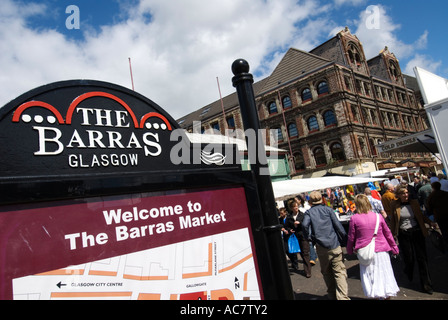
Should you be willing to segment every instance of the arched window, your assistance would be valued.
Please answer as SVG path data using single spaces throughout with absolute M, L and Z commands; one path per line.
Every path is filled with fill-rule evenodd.
M 308 88 L 304 88 L 306 89 L 302 90 L 301 95 L 302 102 L 310 101 L 312 98 L 311 90 Z
M 328 85 L 326 81 L 323 81 L 319 83 L 317 87 L 318 95 L 320 95 L 327 94 L 329 91 Z
M 269 114 L 276 114 L 278 111 L 276 103 L 273 100 L 269 105 L 268 110 Z
M 314 131 L 318 131 L 319 129 L 318 121 L 317 120 L 316 116 L 312 116 L 308 118 L 307 123 L 308 129 L 310 132 Z
M 322 166 L 327 164 L 327 163 L 324 150 L 322 147 L 316 147 L 318 148 L 314 149 L 314 152 L 313 152 L 316 165 L 317 166 Z
M 350 63 L 359 67 L 361 66 L 361 56 L 360 56 L 358 48 L 353 44 L 350 44 L 348 48 L 348 54 L 350 62 Z
M 389 70 L 393 80 L 397 81 L 399 76 L 399 72 L 398 68 L 393 61 L 390 61 L 390 66 Z
M 327 127 L 328 126 L 337 124 L 336 118 L 334 112 L 331 110 L 327 110 L 329 111 L 324 112 L 323 117 L 324 121 L 324 125 Z
M 289 96 L 284 96 L 282 100 L 282 104 L 284 109 L 291 108 L 292 106 L 292 102 Z
M 288 125 L 288 133 L 289 137 L 296 137 L 298 136 L 298 132 L 297 127 L 295 123 L 292 123 Z
M 345 161 L 346 159 L 345 154 L 343 148 L 341 144 L 336 142 L 337 143 L 333 143 L 330 147 L 331 154 L 333 159 L 337 161 Z
M 276 130 L 276 137 L 277 141 L 281 141 L 283 140 L 283 136 L 282 129 L 280 128 L 278 128 L 273 130 Z
M 305 170 L 306 168 L 304 159 L 302 154 L 300 153 L 296 153 L 294 154 L 295 162 L 295 166 L 296 170 Z

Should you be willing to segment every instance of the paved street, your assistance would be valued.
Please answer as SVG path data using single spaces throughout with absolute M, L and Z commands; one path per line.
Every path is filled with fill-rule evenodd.
M 400 293 L 391 300 L 448 300 L 448 254 L 443 254 L 432 246 L 428 238 L 427 245 L 430 273 L 433 283 L 434 293 L 431 295 L 420 291 L 419 278 L 417 272 L 417 265 L 414 269 L 414 277 L 413 282 L 409 281 L 403 272 L 403 261 L 398 261 L 393 259 L 392 263 L 397 283 L 400 288 Z M 307 278 L 302 274 L 303 268 L 303 264 L 299 263 L 299 273 L 294 272 L 290 267 L 290 273 L 296 300 L 327 300 L 325 283 L 321 274 L 319 262 L 312 268 L 312 278 Z M 359 271 L 359 265 L 355 255 L 351 256 L 345 255 L 346 260 L 345 263 L 347 269 L 348 277 L 349 296 L 353 300 L 362 300 L 366 299 L 363 292 L 360 280 Z M 299 262 L 301 260 L 299 254 Z

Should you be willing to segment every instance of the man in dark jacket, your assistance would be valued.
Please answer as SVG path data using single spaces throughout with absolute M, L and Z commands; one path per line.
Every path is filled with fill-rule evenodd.
M 351 300 L 348 296 L 347 274 L 343 259 L 341 244 L 347 243 L 347 235 L 342 225 L 338 220 L 332 209 L 322 204 L 322 197 L 319 191 L 314 191 L 310 193 L 309 200 L 311 207 L 305 214 L 303 221 L 303 228 L 308 237 L 316 244 L 316 251 L 320 261 L 322 275 L 326 284 L 328 295 L 330 299 L 345 300 Z

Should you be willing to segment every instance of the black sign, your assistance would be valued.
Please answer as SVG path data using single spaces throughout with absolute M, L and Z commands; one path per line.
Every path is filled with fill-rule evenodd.
M 44 86 L 31 91 L 14 100 L 0 110 L 0 140 L 2 150 L 0 179 L 15 179 L 22 177 L 81 176 L 85 175 L 148 172 L 160 172 L 179 169 L 189 165 L 202 166 L 233 164 L 237 161 L 231 157 L 226 161 L 222 152 L 216 152 L 199 147 L 191 148 L 188 139 L 175 121 L 161 108 L 150 100 L 131 90 L 112 84 L 95 81 L 80 80 L 60 82 Z

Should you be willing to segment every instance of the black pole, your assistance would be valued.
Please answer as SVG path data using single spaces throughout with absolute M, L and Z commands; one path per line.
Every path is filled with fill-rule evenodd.
M 234 75 L 232 82 L 237 91 L 243 123 L 246 134 L 246 140 L 251 169 L 255 176 L 261 208 L 261 218 L 263 225 L 263 231 L 268 252 L 267 255 L 269 261 L 262 261 L 264 273 L 262 277 L 264 295 L 266 299 L 294 299 L 294 296 L 289 271 L 287 266 L 283 242 L 280 231 L 277 211 L 264 145 L 261 132 L 261 128 L 258 116 L 252 84 L 253 84 L 253 76 L 249 72 L 249 66 L 248 62 L 242 59 L 238 59 L 232 65 L 232 71 Z M 248 139 L 247 131 L 253 130 L 255 137 L 255 142 Z

